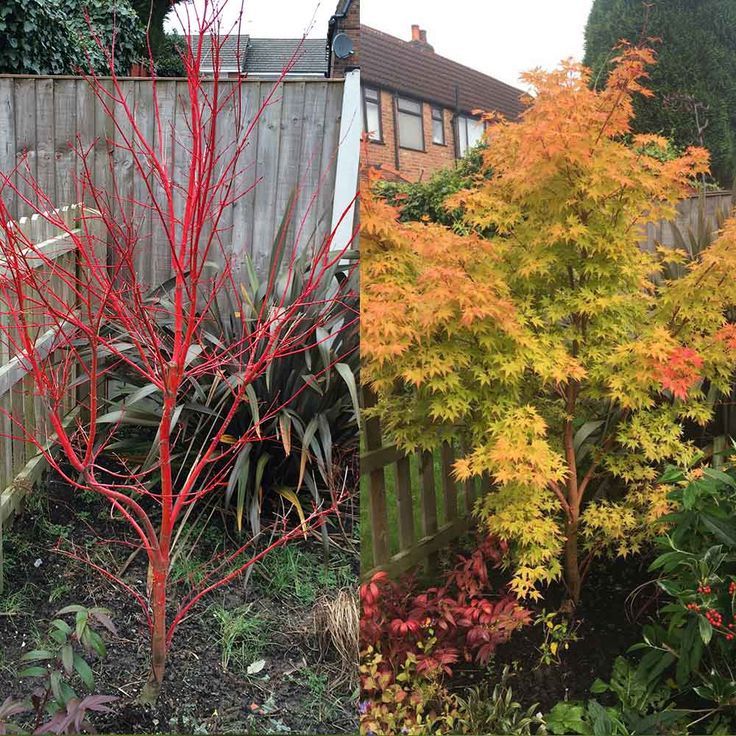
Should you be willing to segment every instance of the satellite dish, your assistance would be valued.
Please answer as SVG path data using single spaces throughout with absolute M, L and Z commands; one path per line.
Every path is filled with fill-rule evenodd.
M 340 59 L 346 59 L 354 53 L 354 46 L 353 42 L 349 36 L 342 31 L 334 36 L 332 46 L 333 51 L 336 57 Z

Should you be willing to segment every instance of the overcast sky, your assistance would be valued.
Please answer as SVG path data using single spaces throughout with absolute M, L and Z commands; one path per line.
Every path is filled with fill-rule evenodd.
M 406 40 L 410 38 L 410 26 L 415 22 L 427 31 L 428 39 L 438 53 L 514 85 L 518 85 L 520 72 L 536 67 L 553 68 L 564 58 L 582 59 L 584 26 L 593 0 L 452 0 L 446 3 L 435 0 L 361 0 L 361 15 L 363 23 Z M 337 0 L 215 0 L 224 4 L 223 16 L 226 28 L 236 21 L 242 6 L 244 10 L 243 32 L 256 37 L 299 37 L 307 32 L 310 37 L 325 37 L 327 30 L 327 22 L 337 7 Z M 193 0 L 200 9 L 206 1 L 212 4 L 213 0 Z M 177 22 L 172 13 L 168 23 L 170 29 Z M 186 5 L 177 6 L 182 14 Z
M 435 52 L 514 85 L 519 85 L 519 73 L 535 67 L 554 68 L 561 59 L 572 57 L 581 61 L 583 53 L 583 34 L 592 0 L 452 0 L 448 2 L 431 2 L 427 0 L 361 0 L 362 23 L 406 40 L 410 38 L 412 23 L 418 24 L 427 31 L 428 41 L 434 46 Z

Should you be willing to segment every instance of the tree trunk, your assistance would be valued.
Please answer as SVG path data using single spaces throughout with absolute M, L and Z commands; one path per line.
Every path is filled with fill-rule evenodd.
M 158 569 L 154 566 L 152 594 L 151 598 L 152 604 L 151 662 L 151 667 L 148 680 L 141 692 L 138 699 L 141 703 L 152 705 L 156 703 L 160 692 L 164 677 L 167 653 L 166 638 L 166 592 L 167 574 L 165 569 Z
M 578 520 L 576 519 L 566 524 L 565 565 L 565 579 L 568 589 L 570 607 L 573 608 L 579 603 L 581 592 L 581 578 L 578 551 Z

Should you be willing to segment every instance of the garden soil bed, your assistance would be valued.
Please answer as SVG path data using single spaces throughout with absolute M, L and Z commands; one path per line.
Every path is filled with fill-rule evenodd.
M 0 639 L 3 643 L 0 676 L 0 699 L 28 695 L 34 682 L 16 679 L 21 654 L 38 645 L 59 608 L 74 603 L 109 608 L 118 636 L 106 635 L 108 652 L 105 659 L 88 658 L 95 675 L 95 693 L 119 696 L 112 713 L 93 717 L 94 726 L 102 733 L 333 733 L 357 731 L 355 684 L 340 676 L 345 670 L 335 652 L 322 644 L 316 634 L 313 613 L 316 598 L 334 593 L 339 583 L 349 586 L 358 576 L 357 553 L 334 551 L 330 565 L 339 567 L 339 573 L 322 576 L 324 582 L 291 592 L 283 582 L 276 592 L 267 576 L 256 571 L 247 584 L 241 579 L 207 597 L 178 628 L 169 657 L 164 685 L 155 707 L 140 706 L 135 698 L 147 675 L 148 632 L 138 603 L 82 563 L 49 551 L 59 538 L 81 546 L 90 541 L 92 524 L 103 538 L 116 536 L 108 511 L 93 497 L 81 502 L 61 480 L 52 477 L 34 496 L 46 500 L 32 503 L 5 534 L 6 577 L 4 594 L 0 600 Z M 250 605 L 249 614 L 263 622 L 261 637 L 263 669 L 249 676 L 244 662 L 223 669 L 220 627 L 211 606 L 231 610 Z M 311 539 L 298 544 L 293 559 L 322 562 L 319 541 Z M 127 579 L 145 580 L 147 562 L 139 554 L 126 571 Z M 117 559 L 126 559 L 129 549 L 116 552 Z
M 641 640 L 641 627 L 655 610 L 656 585 L 652 584 L 653 574 L 647 572 L 648 560 L 634 558 L 627 560 L 599 561 L 592 571 L 583 589 L 583 599 L 573 618 L 577 625 L 577 638 L 561 656 L 559 664 L 539 667 L 540 645 L 544 639 L 541 625 L 528 626 L 512 635 L 510 641 L 500 647 L 488 668 L 473 666 L 457 667 L 449 683 L 450 688 L 460 693 L 467 687 L 489 681 L 492 688 L 504 666 L 509 665 L 514 673 L 510 683 L 516 701 L 526 708 L 536 703 L 542 712 L 547 712 L 558 702 L 565 700 L 584 700 L 591 697 L 590 688 L 596 678 L 608 681 L 616 657 L 624 655 L 629 647 Z M 564 589 L 554 586 L 545 592 L 544 601 L 528 606 L 536 613 L 556 610 L 564 599 Z

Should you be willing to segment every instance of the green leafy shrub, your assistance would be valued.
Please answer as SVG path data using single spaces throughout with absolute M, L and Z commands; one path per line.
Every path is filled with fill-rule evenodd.
M 401 221 L 419 221 L 428 220 L 448 227 L 460 234 L 468 233 L 470 229 L 463 216 L 463 209 L 459 207 L 448 207 L 446 201 L 448 197 L 472 186 L 479 177 L 486 177 L 490 174 L 483 172 L 483 145 L 478 145 L 472 149 L 452 167 L 438 170 L 425 182 L 396 182 L 381 180 L 374 185 L 376 195 L 388 201 L 391 205 L 399 208 Z
M 184 77 L 186 74 L 182 57 L 182 53 L 186 50 L 186 45 L 184 39 L 176 33 L 165 34 L 155 56 L 155 66 L 156 74 L 161 77 Z
M 513 675 L 508 664 L 503 670 L 498 681 L 492 685 L 488 683 L 470 688 L 465 698 L 457 696 L 457 720 L 462 733 L 473 734 L 503 734 L 509 736 L 530 736 L 534 733 L 540 733 L 537 729 L 544 724 L 542 716 L 537 713 L 538 705 L 534 704 L 526 708 L 514 700 L 510 680 Z
M 644 628 L 644 642 L 634 648 L 644 652 L 641 662 L 671 675 L 680 690 L 692 689 L 699 696 L 715 702 L 720 707 L 730 704 L 736 690 L 727 686 L 733 679 L 731 674 L 736 666 L 736 524 L 736 481 L 734 471 L 725 472 L 706 467 L 689 473 L 671 469 L 664 478 L 675 486 L 670 494 L 676 510 L 664 518 L 670 525 L 668 533 L 657 541 L 660 553 L 650 568 L 661 573 L 657 583 L 667 597 L 667 603 L 660 609 L 658 623 Z
M 4 0 L 0 8 L 0 72 L 20 74 L 62 74 L 91 69 L 98 73 L 104 73 L 110 68 L 105 54 L 98 46 L 95 35 L 104 48 L 110 49 L 114 40 L 114 54 L 117 72 L 125 75 L 142 51 L 144 39 L 143 28 L 129 0 Z
M 560 703 L 544 718 L 549 731 L 555 734 L 609 734 L 616 736 L 651 733 L 679 734 L 688 733 L 734 733 L 733 705 L 736 700 L 736 685 L 732 675 L 736 664 L 736 472 L 703 468 L 687 471 L 669 468 L 662 478 L 662 483 L 670 488 L 669 498 L 673 511 L 660 519 L 667 533 L 656 540 L 659 554 L 650 567 L 659 573 L 657 584 L 666 597 L 653 622 L 643 627 L 643 641 L 629 649 L 637 658 L 617 657 L 609 682 L 596 679 L 591 688 L 592 694 L 615 699 L 612 707 L 604 708 L 594 700 L 583 703 Z
M 97 607 L 89 608 L 79 605 L 70 605 L 59 610 L 50 624 L 46 638 L 38 647 L 22 655 L 23 668 L 17 673 L 19 679 L 27 679 L 36 684 L 27 700 L 7 699 L 0 707 L 0 733 L 22 731 L 17 725 L 7 722 L 10 718 L 33 711 L 34 733 L 70 733 L 95 732 L 88 718 L 90 712 L 109 712 L 109 704 L 117 700 L 115 696 L 91 694 L 83 696 L 77 695 L 80 689 L 92 692 L 95 685 L 94 673 L 88 661 L 90 656 L 105 657 L 107 653 L 106 646 L 100 632 L 102 628 L 114 634 L 116 630 L 108 610 Z M 68 623 L 67 618 L 73 615 L 73 624 Z

